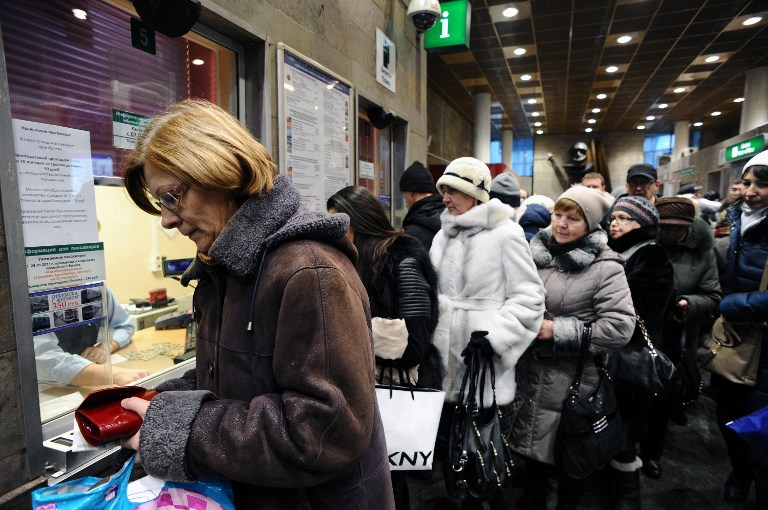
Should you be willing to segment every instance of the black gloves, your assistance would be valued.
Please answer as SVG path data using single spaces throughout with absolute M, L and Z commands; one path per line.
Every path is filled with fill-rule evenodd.
M 468 364 L 471 356 L 473 352 L 479 352 L 483 358 L 491 358 L 494 354 L 493 349 L 487 337 L 488 333 L 487 331 L 474 331 L 471 335 L 470 341 L 461 354 L 464 359 L 465 364 Z

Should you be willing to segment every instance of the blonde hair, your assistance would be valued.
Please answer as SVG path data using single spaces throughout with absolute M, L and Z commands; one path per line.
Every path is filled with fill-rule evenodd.
M 155 117 L 137 139 L 136 147 L 127 161 L 124 180 L 127 191 L 133 202 L 144 211 L 156 215 L 160 214 L 146 186 L 143 169 L 147 162 L 178 177 L 182 182 L 209 190 L 222 192 L 236 201 L 243 201 L 250 196 L 257 196 L 272 189 L 274 179 L 278 174 L 277 168 L 267 151 L 236 118 L 220 107 L 207 101 L 189 99 L 172 105 Z

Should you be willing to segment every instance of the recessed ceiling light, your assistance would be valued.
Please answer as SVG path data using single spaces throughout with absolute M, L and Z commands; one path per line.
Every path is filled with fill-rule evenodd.
M 664 109 L 668 107 L 668 104 L 664 103 L 662 103 L 656 106 L 660 109 Z
M 651 115 L 652 116 L 648 116 L 647 115 L 646 120 L 651 121 L 655 120 L 655 116 Z
M 542 129 L 541 131 L 540 129 L 536 131 L 536 134 L 540 135 L 544 133 Z
M 512 7 L 508 7 L 502 11 L 502 15 L 505 17 L 510 18 L 516 16 L 519 12 L 520 11 L 516 8 Z
M 637 128 L 639 130 L 644 130 L 645 128 L 645 126 L 643 125 L 638 125 Z
M 673 90 L 674 93 L 681 93 L 686 91 L 686 88 L 684 87 L 678 87 Z
M 692 124 L 694 125 L 692 126 L 699 127 L 703 125 L 703 122 L 696 122 Z
M 742 22 L 743 25 L 748 26 L 753 25 L 761 21 L 763 17 L 758 16 L 754 16 L 749 18 Z
M 600 113 L 600 108 L 594 108 L 590 111 L 593 113 Z
M 524 48 L 519 47 L 519 48 L 514 49 L 513 53 L 519 56 L 525 54 L 527 50 Z
M 608 73 L 613 73 L 618 71 L 620 69 L 616 66 L 609 66 L 604 70 Z
M 542 122 L 538 122 L 538 121 L 534 123 L 535 128 L 536 127 L 538 127 L 542 126 Z
M 202 59 L 198 59 L 200 58 L 192 60 L 192 64 L 195 65 L 199 66 L 204 64 L 206 62 Z
M 591 127 L 588 127 L 587 129 L 586 127 L 584 131 L 588 133 L 589 133 L 593 131 Z
M 594 119 L 589 119 L 587 120 L 588 124 L 595 124 L 596 122 L 596 120 Z
M 528 81 L 532 79 L 531 75 L 527 74 L 525 74 L 520 77 L 520 79 L 523 81 Z
M 622 35 L 624 36 L 620 36 L 617 40 L 617 42 L 621 44 L 625 44 L 631 41 L 632 39 L 632 37 L 628 35 Z
M 600 100 L 606 99 L 607 97 L 607 95 L 603 93 L 599 93 L 601 94 L 597 94 L 596 98 Z
M 738 97 L 733 100 L 733 102 L 738 103 L 746 101 L 744 97 Z
M 705 58 L 705 62 L 710 63 L 715 62 L 720 59 L 720 56 L 718 55 L 712 55 Z
M 713 111 L 711 114 L 711 116 L 717 116 L 721 115 L 721 112 L 719 111 Z
M 538 101 L 534 98 L 531 98 L 527 100 L 528 104 L 534 104 Z
M 531 116 L 532 115 L 534 117 L 538 117 L 540 115 L 539 112 L 532 112 Z
M 87 19 L 87 12 L 81 9 L 72 9 L 72 12 L 75 17 L 79 19 L 83 20 Z

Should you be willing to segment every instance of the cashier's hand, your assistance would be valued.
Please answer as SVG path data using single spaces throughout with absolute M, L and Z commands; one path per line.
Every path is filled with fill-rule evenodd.
M 143 421 L 150 403 L 149 401 L 136 397 L 121 400 L 121 406 L 126 409 L 133 411 L 140 415 L 142 420 Z M 134 436 L 122 441 L 122 446 L 137 451 L 139 450 L 140 430 Z
M 100 346 L 91 346 L 82 351 L 80 355 L 84 358 L 94 363 L 99 364 L 104 364 L 107 359 L 107 354 L 105 350 Z
M 113 383 L 118 386 L 124 386 L 149 375 L 149 371 L 145 370 L 126 369 L 112 366 L 112 373 Z

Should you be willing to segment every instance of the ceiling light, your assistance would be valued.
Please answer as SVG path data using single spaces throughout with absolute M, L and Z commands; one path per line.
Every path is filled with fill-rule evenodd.
M 534 123 L 535 128 L 536 127 L 538 127 L 542 126 L 542 122 L 538 122 L 538 121 Z
M 600 108 L 594 108 L 590 111 L 593 113 L 600 113 Z
M 505 17 L 510 18 L 516 16 L 519 12 L 520 11 L 516 8 L 512 7 L 508 7 L 502 11 L 502 15 Z
M 673 90 L 674 93 L 682 93 L 686 91 L 686 88 L 684 87 L 678 87 Z
M 613 73 L 618 71 L 620 69 L 616 66 L 609 66 L 604 70 L 608 73 Z
M 662 104 L 657 105 L 657 108 L 662 109 L 664 109 L 668 107 L 668 104 L 664 103 L 660 103 Z
M 520 79 L 523 81 L 528 81 L 532 79 L 531 75 L 527 74 L 525 74 L 520 77 Z
M 705 62 L 710 63 L 715 62 L 720 59 L 720 56 L 718 55 L 712 55 L 705 58 Z
M 733 100 L 733 102 L 738 103 L 746 101 L 744 97 L 738 97 Z
M 526 49 L 524 48 L 519 47 L 519 48 L 514 49 L 513 53 L 518 56 L 522 55 L 526 53 Z
M 597 94 L 596 98 L 600 100 L 606 99 L 607 97 L 607 95 L 603 93 L 599 93 L 601 94 Z
M 632 37 L 628 35 L 622 35 L 624 36 L 620 36 L 617 40 L 617 42 L 621 44 L 625 44 L 631 41 L 632 39 Z
M 646 120 L 651 121 L 655 120 L 655 116 L 651 115 L 652 116 L 648 116 L 647 115 Z
M 584 131 L 588 133 L 589 133 L 593 131 L 591 127 L 586 128 Z
M 717 116 L 721 115 L 721 112 L 719 111 L 713 111 L 711 114 L 711 116 Z
M 638 125 L 637 128 L 639 130 L 644 130 L 645 128 L 645 126 L 643 125 Z
M 527 100 L 528 104 L 534 104 L 538 101 L 534 98 L 531 98 Z
M 754 16 L 749 18 L 742 22 L 743 25 L 746 26 L 754 25 L 762 20 L 762 17 L 758 16 Z
M 532 112 L 531 116 L 532 115 L 534 117 L 538 117 L 540 115 L 539 112 Z
M 541 135 L 544 133 L 543 130 L 538 130 L 537 129 L 536 134 Z
M 195 65 L 199 66 L 204 64 L 206 62 L 202 59 L 197 58 L 197 59 L 192 60 L 192 64 Z
M 703 122 L 699 122 L 701 121 L 693 123 L 694 128 L 695 127 L 699 127 L 703 125 Z
M 587 120 L 588 124 L 595 124 L 596 122 L 596 120 L 594 119 L 589 119 Z
M 87 19 L 87 12 L 81 9 L 72 9 L 72 12 L 75 17 L 79 19 L 83 20 Z

